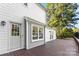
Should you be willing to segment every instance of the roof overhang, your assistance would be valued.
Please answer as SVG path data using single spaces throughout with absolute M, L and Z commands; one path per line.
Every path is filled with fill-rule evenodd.
M 33 19 L 29 17 L 24 16 L 24 18 L 26 21 L 36 23 L 43 26 L 46 26 L 46 24 L 40 22 Z

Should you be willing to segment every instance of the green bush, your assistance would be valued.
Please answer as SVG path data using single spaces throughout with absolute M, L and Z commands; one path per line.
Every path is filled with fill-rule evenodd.
M 79 39 L 79 32 L 75 32 L 74 35 L 76 37 Z
M 72 29 L 68 28 L 62 28 L 64 29 L 60 30 L 61 31 L 57 33 L 57 37 L 60 38 L 68 38 L 73 37 L 74 33 Z

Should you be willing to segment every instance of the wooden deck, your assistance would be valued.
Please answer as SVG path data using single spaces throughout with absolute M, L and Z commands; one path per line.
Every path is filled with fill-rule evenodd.
M 45 45 L 39 46 L 35 48 L 28 50 L 23 49 L 12 52 L 6 54 L 0 55 L 3 56 L 78 56 L 79 55 L 78 46 L 77 47 L 76 43 L 73 38 L 68 38 L 71 40 L 57 40 L 59 39 L 46 43 Z

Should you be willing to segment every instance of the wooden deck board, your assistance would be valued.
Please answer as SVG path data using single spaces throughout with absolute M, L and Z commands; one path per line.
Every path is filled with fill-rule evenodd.
M 27 50 L 23 49 L 12 52 L 6 54 L 0 55 L 3 56 L 78 56 L 79 54 L 78 49 L 78 45 L 77 47 L 76 43 L 73 38 L 68 38 L 71 40 L 58 40 L 58 39 L 47 43 L 44 45 L 33 48 L 29 50 Z

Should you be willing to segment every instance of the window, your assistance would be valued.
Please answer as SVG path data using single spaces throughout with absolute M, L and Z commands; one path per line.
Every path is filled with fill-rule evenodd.
M 12 24 L 12 36 L 19 36 L 19 26 L 16 24 Z
M 39 28 L 39 39 L 43 39 L 43 28 Z
M 50 32 L 50 39 L 53 39 L 53 32 L 52 31 L 48 31 Z
M 38 25 L 32 25 L 32 39 L 33 41 L 37 41 L 43 39 L 43 38 L 44 33 L 43 35 L 44 30 L 43 32 L 43 27 Z
M 34 40 L 38 39 L 38 27 L 34 26 L 33 27 L 32 33 L 33 37 L 32 35 L 33 39 Z

